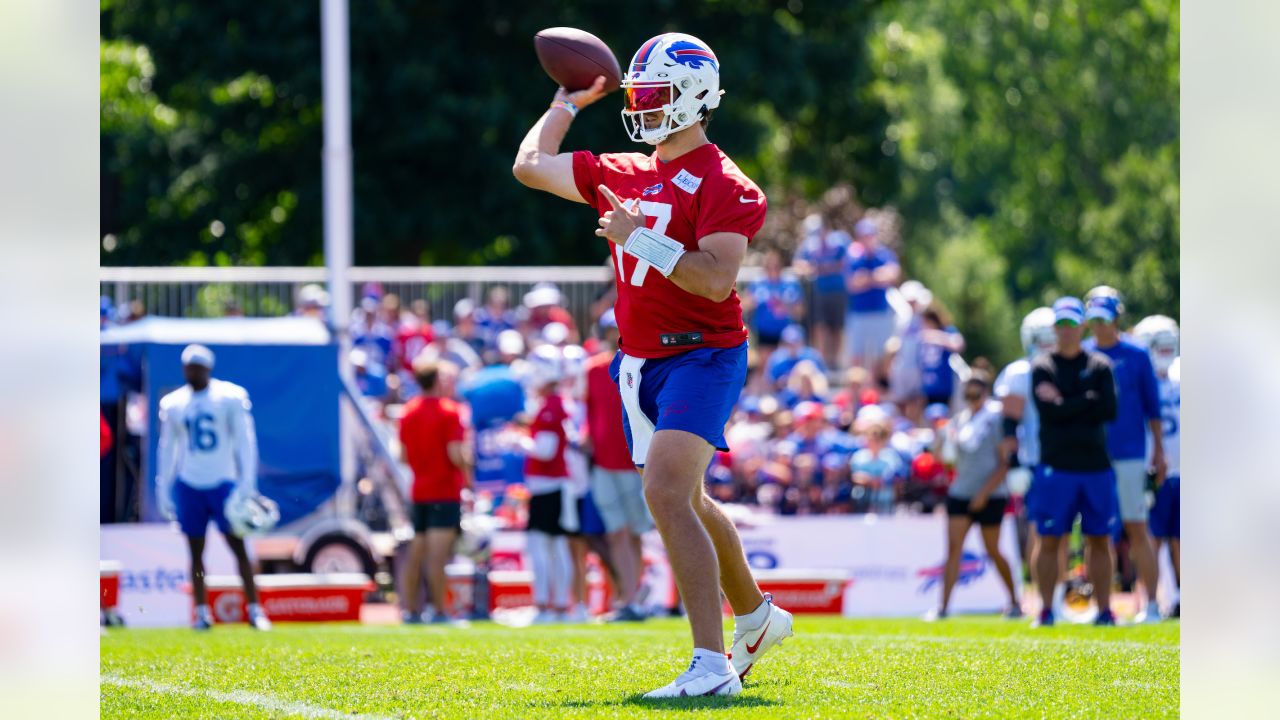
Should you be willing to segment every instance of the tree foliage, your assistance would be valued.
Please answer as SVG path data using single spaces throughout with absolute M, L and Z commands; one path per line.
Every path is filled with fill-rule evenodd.
M 881 199 L 892 190 L 893 167 L 876 147 L 884 114 L 860 101 L 868 82 L 861 38 L 876 4 L 820 0 L 772 2 L 524 3 L 483 0 L 468 4 L 374 0 L 351 4 L 351 89 L 356 211 L 356 260 L 358 264 L 595 263 L 605 258 L 590 212 L 518 186 L 509 172 L 519 141 L 549 102 L 555 87 L 536 64 L 531 37 L 546 25 L 569 25 L 591 30 L 612 46 L 623 64 L 648 36 L 676 29 L 705 38 L 721 59 L 726 96 L 711 127 L 711 136 L 763 185 L 814 195 L 838 180 L 851 180 Z M 104 204 L 103 232 L 116 233 L 117 249 L 101 257 L 110 264 L 224 263 L 241 264 L 320 263 L 322 251 L 320 151 L 322 147 L 319 3 L 195 2 L 188 0 L 118 0 L 103 5 L 103 168 L 108 200 Z M 616 94 L 583 112 L 566 140 L 565 149 L 642 150 L 623 136 Z M 106 59 L 109 47 L 153 57 L 150 66 Z M 155 128 L 148 103 L 170 109 L 171 126 Z
M 1012 0 L 997 4 L 968 0 L 900 2 L 878 12 L 872 30 L 873 92 L 891 115 L 882 150 L 896 158 L 901 188 L 894 199 L 907 221 L 904 240 L 911 272 L 944 289 L 939 296 L 947 302 L 959 301 L 955 244 L 971 262 L 1000 267 L 984 303 L 1016 306 L 1019 315 L 1064 293 L 1080 295 L 1098 283 L 1122 288 L 1133 320 L 1151 312 L 1178 315 L 1178 4 L 1176 0 Z M 1016 350 L 1016 322 L 993 329 L 976 320 L 995 311 L 994 307 L 960 312 L 962 325 L 968 332 L 995 333 L 972 346 L 1005 358 Z

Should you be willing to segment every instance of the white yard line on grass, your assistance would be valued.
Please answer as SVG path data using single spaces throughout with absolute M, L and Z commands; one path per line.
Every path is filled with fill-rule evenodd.
M 301 716 L 306 718 L 342 720 L 391 720 L 388 716 L 349 713 L 314 705 L 283 700 L 269 695 L 241 690 L 227 692 L 176 685 L 140 678 L 130 678 L 112 674 L 101 675 L 101 684 L 142 690 L 161 695 L 181 695 L 252 707 L 271 712 Z
M 812 639 L 867 643 L 934 644 L 1004 644 L 1038 646 L 1054 645 L 1125 650 L 1150 650 L 1177 653 L 1181 646 L 1161 643 L 1150 643 L 1128 640 L 1103 640 L 1083 638 L 1041 638 L 1006 636 L 983 637 L 931 636 L 888 634 L 813 633 L 796 633 L 796 639 Z

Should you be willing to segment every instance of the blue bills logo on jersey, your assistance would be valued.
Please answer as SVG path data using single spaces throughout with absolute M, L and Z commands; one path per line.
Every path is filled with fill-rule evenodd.
M 664 188 L 664 183 L 661 182 L 647 187 L 642 190 L 642 195 L 645 196 L 657 195 Z

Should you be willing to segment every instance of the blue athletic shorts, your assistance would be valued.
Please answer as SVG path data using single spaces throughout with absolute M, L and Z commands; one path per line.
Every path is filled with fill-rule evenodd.
M 1038 519 L 1036 502 L 1038 487 L 1041 482 L 1041 472 L 1042 466 L 1037 464 L 1031 468 L 1031 481 L 1025 494 L 1024 499 L 1024 504 L 1027 520 L 1034 523 Z
M 746 382 L 747 370 L 747 342 L 732 348 L 699 348 L 666 358 L 650 359 L 637 358 L 618 352 L 610 366 L 611 377 L 617 382 L 622 396 L 624 433 L 635 465 L 644 466 L 653 435 L 656 431 L 669 429 L 686 431 L 702 438 L 718 450 L 727 450 L 724 428 Z
M 211 519 L 224 535 L 231 535 L 231 529 L 224 510 L 225 504 L 235 485 L 230 480 L 210 489 L 196 489 L 179 479 L 173 484 L 173 499 L 178 522 L 183 534 L 192 537 L 205 537 L 208 524 Z
M 1043 536 L 1059 536 L 1070 533 L 1077 513 L 1081 516 L 1083 534 L 1093 536 L 1112 535 L 1119 525 L 1119 506 L 1115 475 L 1112 469 L 1096 472 L 1074 472 L 1058 470 L 1048 466 L 1041 466 L 1035 496 L 1037 530 Z
M 1172 476 L 1167 478 L 1157 491 L 1154 504 L 1149 514 L 1149 524 L 1152 535 L 1158 538 L 1180 538 L 1180 476 Z

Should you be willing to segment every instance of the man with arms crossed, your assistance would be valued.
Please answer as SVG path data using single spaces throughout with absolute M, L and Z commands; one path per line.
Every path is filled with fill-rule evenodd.
M 162 397 L 159 407 L 161 430 L 158 449 L 157 503 L 161 515 L 178 523 L 189 544 L 192 592 L 196 608 L 194 629 L 209 630 L 213 620 L 207 599 L 203 554 L 208 523 L 212 520 L 224 536 L 237 561 L 248 605 L 248 622 L 255 629 L 268 630 L 272 627 L 259 601 L 252 570 L 243 539 L 234 534 L 225 512 L 229 500 L 257 496 L 257 443 L 248 393 L 238 385 L 211 377 L 215 357 L 210 349 L 198 344 L 184 348 L 181 357 L 186 385 Z
M 597 155 L 584 151 L 563 154 L 558 149 L 578 109 L 603 97 L 603 76 L 589 89 L 572 93 L 558 90 L 553 103 L 524 138 L 512 172 L 524 185 L 593 206 L 601 215 L 596 235 L 607 238 L 615 267 L 620 350 L 610 368 L 622 395 L 624 427 L 634 463 L 642 469 L 645 498 L 661 535 L 693 630 L 693 658 L 686 672 L 645 697 L 739 694 L 743 678 L 766 651 L 793 633 L 791 616 L 759 592 L 733 524 L 703 492 L 703 475 L 716 449 L 726 449 L 723 428 L 746 380 L 747 336 L 734 286 L 748 242 L 763 224 L 766 206 L 763 193 L 706 136 L 705 127 L 720 100 L 718 60 L 706 44 L 689 35 L 666 32 L 643 44 L 624 72 L 624 121 L 631 139 L 656 146 L 654 154 L 626 153 Z M 731 658 L 724 654 L 720 593 L 722 589 L 736 616 Z
M 1115 625 L 1109 603 L 1113 569 L 1110 541 L 1119 521 L 1115 478 L 1107 448 L 1105 424 L 1116 417 L 1116 390 L 1109 360 L 1103 354 L 1082 349 L 1084 306 L 1078 298 L 1064 297 L 1054 302 L 1056 349 L 1051 353 L 1042 353 L 1033 360 L 1031 381 L 1040 422 L 1041 469 L 1036 481 L 1036 525 L 1042 542 L 1036 565 L 1037 585 L 1044 605 L 1036 624 L 1049 627 L 1055 621 L 1052 608 L 1053 589 L 1059 577 L 1059 547 L 1079 513 L 1089 553 L 1089 572 L 1099 610 L 1095 625 Z
M 1110 287 L 1098 286 L 1087 295 L 1086 320 L 1093 335 L 1086 347 L 1104 354 L 1110 359 L 1117 386 L 1117 416 L 1107 427 L 1108 448 L 1116 475 L 1120 514 L 1139 576 L 1146 591 L 1148 605 L 1134 618 L 1137 623 L 1161 621 L 1156 599 L 1158 580 L 1158 568 L 1155 551 L 1148 530 L 1148 507 L 1145 493 L 1148 465 L 1154 470 L 1158 483 L 1163 482 L 1166 472 L 1158 382 L 1149 355 L 1145 349 L 1121 337 L 1118 322 L 1123 307 L 1118 293 Z M 1147 462 L 1148 433 L 1151 445 L 1151 460 Z

